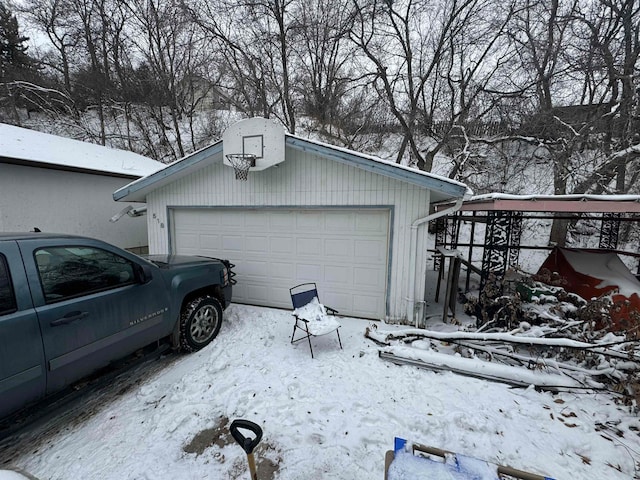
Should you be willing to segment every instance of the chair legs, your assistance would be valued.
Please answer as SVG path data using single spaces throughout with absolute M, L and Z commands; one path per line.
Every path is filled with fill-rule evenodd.
M 310 351 L 312 358 L 314 358 L 314 352 L 313 354 L 312 344 L 310 339 L 312 335 L 309 332 L 307 328 L 303 328 L 298 326 L 297 321 L 294 325 L 290 344 L 306 339 L 308 340 Z M 294 339 L 296 331 L 299 327 L 306 335 L 295 340 Z M 338 339 L 340 348 L 343 349 L 339 332 L 339 327 L 336 332 Z
M 294 323 L 293 331 L 291 339 L 291 344 L 303 340 L 307 337 L 312 358 L 314 358 L 311 341 L 310 339 L 311 335 L 308 330 L 308 328 L 303 329 L 302 327 L 298 326 L 297 321 L 297 319 L 295 325 Z M 305 336 L 295 340 L 294 339 L 296 331 L 299 327 L 306 334 Z
M 313 359 L 314 359 L 314 355 L 313 353 L 312 346 L 310 338 L 312 336 L 308 335 L 307 337 L 312 358 Z

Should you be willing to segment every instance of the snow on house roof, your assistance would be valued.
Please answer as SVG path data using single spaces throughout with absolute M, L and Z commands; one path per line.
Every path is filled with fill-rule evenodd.
M 465 184 L 448 178 L 395 163 L 370 155 L 289 134 L 285 134 L 285 146 L 320 155 L 338 162 L 392 178 L 414 184 L 432 190 L 434 201 L 471 197 L 473 193 Z M 208 165 L 222 161 L 223 147 L 222 140 L 218 141 L 187 156 L 146 177 L 136 180 L 116 191 L 113 196 L 116 201 L 146 201 L 146 194 L 160 187 L 192 173 Z
M 141 177 L 152 174 L 164 167 L 162 163 L 132 152 L 120 150 L 18 127 L 0 123 L 0 159 L 12 161 L 45 167 L 73 170 L 90 171 L 129 177 Z

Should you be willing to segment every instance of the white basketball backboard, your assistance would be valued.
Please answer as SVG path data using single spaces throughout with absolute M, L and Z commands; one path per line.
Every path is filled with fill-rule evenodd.
M 240 121 L 228 127 L 223 134 L 223 161 L 225 165 L 231 166 L 227 156 L 236 154 L 255 155 L 256 161 L 255 167 L 251 167 L 249 171 L 260 171 L 285 161 L 285 131 L 283 126 L 271 120 L 260 117 L 256 117 Z

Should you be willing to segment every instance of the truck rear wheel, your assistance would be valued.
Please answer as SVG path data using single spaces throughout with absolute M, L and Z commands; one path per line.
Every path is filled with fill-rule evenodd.
M 185 305 L 181 314 L 180 327 L 180 346 L 182 351 L 189 352 L 197 351 L 209 344 L 217 335 L 221 327 L 223 315 L 221 306 L 218 300 L 207 295 L 196 298 Z

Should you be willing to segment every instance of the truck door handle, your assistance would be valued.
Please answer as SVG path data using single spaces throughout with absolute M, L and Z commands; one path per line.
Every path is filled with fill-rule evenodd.
M 52 326 L 58 326 L 70 323 L 84 318 L 88 316 L 89 312 L 74 311 L 67 314 L 61 318 L 55 320 L 49 323 Z

